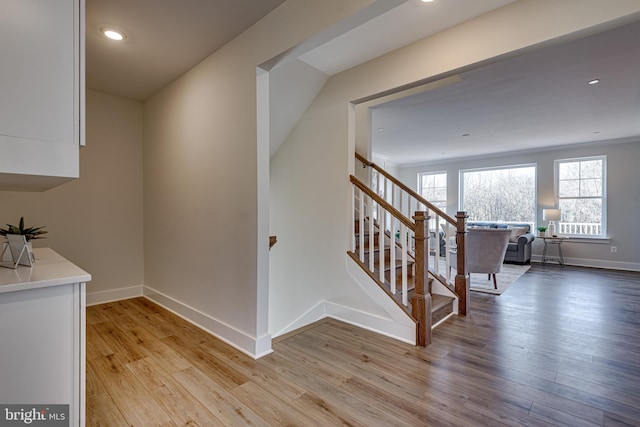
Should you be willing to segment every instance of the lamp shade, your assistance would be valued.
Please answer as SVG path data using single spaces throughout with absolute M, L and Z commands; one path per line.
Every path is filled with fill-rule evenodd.
M 556 221 L 561 219 L 561 213 L 560 209 L 543 209 L 543 220 L 548 221 Z

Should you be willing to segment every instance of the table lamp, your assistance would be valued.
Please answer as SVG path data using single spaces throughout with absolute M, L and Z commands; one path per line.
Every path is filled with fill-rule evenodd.
M 555 225 L 554 221 L 559 221 L 561 218 L 561 213 L 560 209 L 543 209 L 543 220 L 549 221 L 547 230 L 547 234 L 553 237 L 557 236 L 556 231 Z

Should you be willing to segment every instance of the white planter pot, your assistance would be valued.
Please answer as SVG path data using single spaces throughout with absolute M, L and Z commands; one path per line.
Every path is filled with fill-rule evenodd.
M 32 249 L 32 243 L 26 241 L 25 235 L 11 234 L 7 234 L 6 236 L 14 265 L 22 265 L 31 266 L 33 262 L 35 262 Z

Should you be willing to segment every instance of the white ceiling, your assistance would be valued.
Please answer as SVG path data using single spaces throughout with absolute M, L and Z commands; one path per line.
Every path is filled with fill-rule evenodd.
M 640 22 L 589 37 L 525 54 L 461 74 L 462 81 L 375 107 L 372 113 L 373 151 L 389 158 L 390 163 L 406 165 L 524 150 L 540 149 L 555 146 L 630 138 L 640 136 Z M 600 83 L 591 86 L 586 83 L 593 78 L 600 78 Z
M 471 156 L 627 137 L 640 135 L 640 28 L 635 26 L 600 36 L 596 42 L 585 40 L 537 51 L 480 69 L 460 74 L 461 82 L 375 107 L 373 113 L 373 149 L 397 164 L 419 163 L 463 156 Z M 87 88 L 132 99 L 145 100 L 281 4 L 283 0 L 86 0 Z M 382 6 L 400 4 L 384 14 L 302 55 L 301 60 L 328 75 L 342 71 L 458 23 L 507 4 L 514 0 L 436 0 L 430 4 L 417 0 L 377 0 Z M 126 31 L 128 38 L 121 44 L 110 42 L 98 32 L 102 25 L 113 25 Z M 273 114 L 289 126 L 297 120 L 287 120 L 287 110 Z M 598 76 L 603 82 L 589 87 L 585 81 Z M 296 111 L 306 110 L 299 102 L 288 101 L 284 104 L 297 106 Z M 293 96 L 301 91 L 282 90 L 283 96 Z M 288 129 L 281 129 L 282 139 L 287 136 Z M 275 150 L 280 141 L 272 141 Z
M 101 92 L 143 101 L 158 91 L 282 3 L 282 0 L 86 0 L 87 88 Z M 305 44 L 299 46 L 302 62 L 294 61 L 272 72 L 270 93 L 271 119 L 270 154 L 275 153 L 329 76 L 387 53 L 461 22 L 510 3 L 515 0 L 436 0 L 430 4 L 418 0 L 378 0 L 363 10 L 360 17 L 336 24 L 335 28 L 328 28 L 319 39 L 329 42 L 309 41 L 316 47 L 310 51 Z M 122 44 L 104 38 L 99 29 L 104 26 L 113 26 L 127 32 L 127 38 Z

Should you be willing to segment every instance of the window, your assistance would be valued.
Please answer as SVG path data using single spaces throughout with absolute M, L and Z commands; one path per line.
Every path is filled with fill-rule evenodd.
M 606 155 L 596 157 L 559 160 L 555 160 L 556 196 L 561 215 L 558 233 L 577 236 L 605 236 L 606 200 Z
M 466 211 L 469 216 L 469 221 L 496 221 L 529 223 L 532 227 L 535 223 L 536 205 L 536 165 L 529 164 L 487 169 L 460 170 L 460 201 L 461 209 Z
M 447 172 L 430 172 L 428 173 L 422 173 L 418 174 L 418 180 L 419 194 L 444 212 L 446 212 L 447 204 Z

